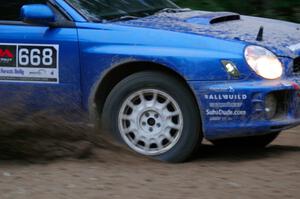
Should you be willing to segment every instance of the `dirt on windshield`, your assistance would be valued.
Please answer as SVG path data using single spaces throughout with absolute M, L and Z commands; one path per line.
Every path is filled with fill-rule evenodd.
M 134 155 L 117 147 L 113 147 L 98 140 L 89 133 L 79 134 L 75 129 L 68 129 L 75 132 L 70 135 L 62 134 L 53 135 L 49 132 L 41 135 L 39 129 L 21 129 L 16 132 L 7 134 L 0 134 L 0 199 L 9 199 L 27 198 L 34 199 L 62 199 L 66 198 L 79 199 L 112 199 L 116 198 L 129 199 L 171 199 L 218 198 L 223 199 L 246 198 L 279 198 L 291 198 L 298 199 L 300 195 L 300 127 L 285 132 L 270 146 L 263 150 L 219 149 L 206 142 L 190 162 L 182 164 L 166 164 Z

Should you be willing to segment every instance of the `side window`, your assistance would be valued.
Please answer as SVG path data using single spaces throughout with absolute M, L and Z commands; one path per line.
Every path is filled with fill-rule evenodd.
M 47 0 L 21 0 L 23 1 L 17 0 L 0 0 L 0 5 L 1 3 L 0 10 L 0 21 L 20 21 L 20 10 L 23 5 L 28 4 L 46 4 L 47 2 Z

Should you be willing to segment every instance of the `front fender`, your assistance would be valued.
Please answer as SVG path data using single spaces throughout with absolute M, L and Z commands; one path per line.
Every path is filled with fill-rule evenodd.
M 82 23 L 78 28 L 80 51 L 80 56 L 82 71 L 82 81 L 84 98 L 88 99 L 91 93 L 93 87 L 105 72 L 111 68 L 122 64 L 129 61 L 152 62 L 169 68 L 181 75 L 187 81 L 209 81 L 224 80 L 228 79 L 228 75 L 221 64 L 221 60 L 232 60 L 243 69 L 249 67 L 244 67 L 245 63 L 243 56 L 243 52 L 245 44 L 241 42 L 233 42 L 212 38 L 160 30 L 115 26 L 117 25 L 87 24 Z M 245 73 L 249 73 L 249 71 L 241 71 Z M 89 100 L 83 100 L 86 102 Z

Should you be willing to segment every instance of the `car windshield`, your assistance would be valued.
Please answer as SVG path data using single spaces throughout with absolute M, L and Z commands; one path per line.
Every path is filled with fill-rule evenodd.
M 125 16 L 138 17 L 144 17 L 155 13 L 156 12 L 166 8 L 177 9 L 179 7 L 171 1 L 167 0 L 67 0 L 67 2 L 90 21 L 99 22 L 105 20 L 117 19 Z

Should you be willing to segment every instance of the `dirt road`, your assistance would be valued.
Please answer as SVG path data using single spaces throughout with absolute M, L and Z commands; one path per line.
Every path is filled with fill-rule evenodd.
M 265 198 L 280 199 L 292 198 L 296 199 L 300 198 L 300 128 L 285 132 L 267 149 L 260 151 L 225 150 L 216 148 L 207 143 L 203 146 L 196 158 L 189 163 L 173 165 L 165 164 L 138 157 L 116 150 L 97 149 L 92 157 L 84 160 L 66 159 L 36 164 L 16 160 L 6 161 L 0 160 L 0 199 L 58 199 L 62 198 L 79 199 L 107 199 L 113 199 L 118 198 L 127 199 L 188 199 L 192 198 L 215 199 L 253 198 L 258 199 Z

